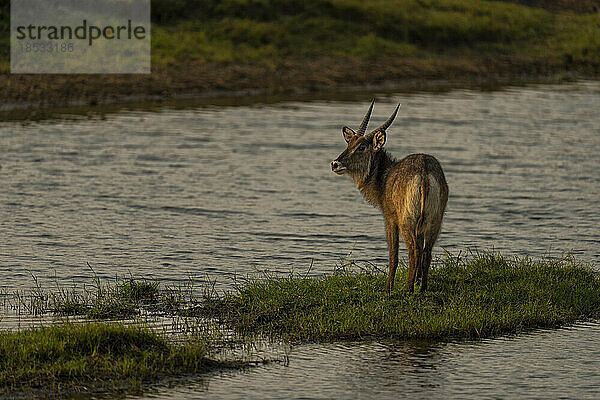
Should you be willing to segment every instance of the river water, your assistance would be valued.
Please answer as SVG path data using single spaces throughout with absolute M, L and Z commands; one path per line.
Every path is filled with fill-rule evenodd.
M 175 285 L 215 278 L 220 289 L 230 288 L 234 278 L 265 270 L 279 275 L 293 271 L 317 275 L 331 272 L 340 259 L 371 262 L 385 270 L 387 254 L 382 216 L 364 201 L 349 179 L 332 173 L 328 164 L 346 147 L 340 129 L 345 124 L 356 128 L 368 107 L 371 94 L 346 98 L 289 100 L 241 105 L 126 108 L 111 112 L 58 113 L 47 120 L 0 120 L 0 289 L 5 292 L 31 289 L 34 275 L 43 287 L 79 285 L 92 280 L 88 262 L 102 279 L 132 274 Z M 451 192 L 443 228 L 434 253 L 493 249 L 502 253 L 543 257 L 561 257 L 568 252 L 600 269 L 600 82 L 581 82 L 573 84 L 517 87 L 497 91 L 455 90 L 438 93 L 377 93 L 372 128 L 387 118 L 398 101 L 404 105 L 388 133 L 386 148 L 398 157 L 420 151 L 435 155 L 443 165 Z M 600 326 L 594 322 L 560 330 L 538 331 L 514 337 L 472 342 L 427 343 L 361 342 L 296 346 L 289 352 L 289 365 L 275 364 L 249 370 L 212 375 L 197 383 L 177 385 L 150 393 L 151 397 L 269 398 L 444 397 L 478 398 L 523 397 L 600 398 Z

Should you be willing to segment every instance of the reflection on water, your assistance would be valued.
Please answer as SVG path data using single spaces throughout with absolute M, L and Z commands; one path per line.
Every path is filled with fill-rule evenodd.
M 513 337 L 471 342 L 434 343 L 386 342 L 365 342 L 304 345 L 293 349 L 287 366 L 276 364 L 234 372 L 216 373 L 198 383 L 193 382 L 166 389 L 156 389 L 142 398 L 163 398 L 168 395 L 172 399 L 202 398 L 221 399 L 247 398 L 254 399 L 294 398 L 298 399 L 365 398 L 431 398 L 435 399 L 458 398 L 562 398 L 595 399 L 600 395 L 600 325 L 583 323 L 566 329 L 538 331 Z
M 273 273 L 305 272 L 312 263 L 311 275 L 331 272 L 335 263 L 350 252 L 356 261 L 370 261 L 385 269 L 387 251 L 382 219 L 377 210 L 367 205 L 349 179 L 330 173 L 328 162 L 345 148 L 340 129 L 343 124 L 358 125 L 369 101 L 317 100 L 263 105 L 124 111 L 99 118 L 0 123 L 0 288 L 5 291 L 31 288 L 33 273 L 43 287 L 79 285 L 93 280 L 88 261 L 102 279 L 134 274 L 173 285 L 217 278 L 221 288 L 230 288 L 232 276 L 267 269 Z M 386 118 L 398 100 L 403 103 L 402 112 L 388 132 L 387 148 L 397 156 L 421 151 L 435 155 L 445 168 L 451 196 L 436 253 L 476 248 L 535 256 L 559 256 L 568 251 L 597 267 L 599 263 L 600 133 L 600 83 L 586 82 L 563 86 L 537 86 L 492 92 L 457 90 L 439 94 L 417 93 L 378 96 L 372 124 L 376 126 Z M 600 332 L 597 324 L 581 325 L 573 329 L 540 332 L 512 338 L 470 343 L 425 344 L 364 342 L 297 346 L 291 352 L 289 366 L 277 364 L 235 372 L 222 372 L 196 386 L 158 390 L 155 397 L 284 398 L 388 397 L 412 394 L 417 397 L 598 397 Z

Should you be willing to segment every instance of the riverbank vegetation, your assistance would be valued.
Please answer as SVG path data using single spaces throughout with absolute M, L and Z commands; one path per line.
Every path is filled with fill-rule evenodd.
M 510 82 L 538 78 L 580 76 L 595 77 L 600 69 L 600 1 L 543 0 L 499 1 L 466 0 L 406 1 L 383 0 L 371 2 L 352 0 L 224 0 L 152 0 L 152 75 L 51 76 L 9 75 L 9 23 L 8 0 L 0 0 L 0 94 L 4 102 L 33 102 L 63 103 L 73 99 L 86 100 L 93 104 L 130 96 L 162 98 L 186 94 L 205 94 L 209 91 L 257 90 L 270 93 L 294 90 L 337 89 L 350 86 L 429 80 Z
M 308 60 L 321 57 L 355 58 L 390 63 L 389 59 L 416 58 L 425 62 L 478 59 L 478 54 L 484 58 L 496 55 L 506 57 L 504 61 L 534 59 L 563 64 L 565 56 L 570 55 L 574 62 L 598 61 L 600 40 L 598 29 L 599 17 L 592 6 L 579 15 L 567 10 L 548 10 L 540 7 L 542 2 L 529 1 L 527 5 L 504 1 L 469 1 L 461 0 L 421 1 L 413 0 L 400 2 L 391 0 L 368 2 L 349 0 L 321 0 L 299 1 L 280 0 L 262 1 L 178 1 L 159 0 L 153 2 L 153 18 L 155 25 L 153 41 L 154 59 L 156 63 L 184 63 L 195 60 L 207 61 L 268 64 L 286 59 Z M 571 8 L 575 10 L 577 2 L 571 2 Z M 495 64 L 503 60 L 488 60 Z

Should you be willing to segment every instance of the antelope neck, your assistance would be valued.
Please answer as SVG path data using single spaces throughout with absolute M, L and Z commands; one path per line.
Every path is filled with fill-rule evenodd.
M 396 160 L 383 149 L 381 149 L 374 154 L 369 166 L 369 170 L 365 176 L 355 178 L 356 185 L 367 201 L 376 207 L 381 208 L 387 177 Z

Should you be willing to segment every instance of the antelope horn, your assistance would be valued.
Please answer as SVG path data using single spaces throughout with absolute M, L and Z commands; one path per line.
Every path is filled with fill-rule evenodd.
M 373 108 L 375 99 L 373 99 L 368 111 L 367 112 L 361 124 L 356 133 L 356 135 L 361 136 L 366 132 L 367 127 Z
M 385 131 L 390 125 L 391 125 L 394 120 L 401 105 L 402 104 L 398 104 L 393 114 L 378 128 L 374 131 L 381 130 Z

